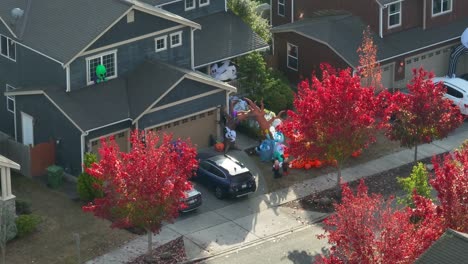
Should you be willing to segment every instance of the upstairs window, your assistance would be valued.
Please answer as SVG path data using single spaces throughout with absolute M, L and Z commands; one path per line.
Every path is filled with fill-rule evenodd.
M 170 34 L 170 44 L 171 48 L 177 47 L 182 45 L 182 31 L 181 31 L 174 33 Z
M 278 15 L 281 16 L 285 16 L 285 0 L 278 0 Z
M 6 96 L 6 100 L 7 100 L 6 104 L 7 106 L 7 110 L 12 113 L 15 113 L 15 97 L 13 96 Z M 7 84 L 6 85 L 6 92 L 15 90 L 15 88 Z
M 435 16 L 450 12 L 452 11 L 452 0 L 432 0 L 432 16 Z
M 111 51 L 86 58 L 87 64 L 87 81 L 88 85 L 94 84 L 97 78 L 96 75 L 96 69 L 98 65 L 103 64 L 106 69 L 106 78 L 109 79 L 117 77 L 117 58 L 116 56 L 117 50 Z
M 288 43 L 287 44 L 287 67 L 293 70 L 297 71 L 298 69 L 298 47 L 292 44 Z
M 206 6 L 210 4 L 210 0 L 199 0 L 199 6 L 201 7 Z
M 4 57 L 8 58 L 13 61 L 16 61 L 16 45 L 15 41 L 5 36 L 1 35 L 0 36 L 0 52 Z
M 396 3 L 389 5 L 388 12 L 388 28 L 392 28 L 397 27 L 401 25 L 401 2 L 397 2 L 399 3 Z
M 167 35 L 161 37 L 159 37 L 155 39 L 155 51 L 158 52 L 162 51 L 167 49 Z
M 195 0 L 185 0 L 185 11 L 186 11 L 190 10 L 195 9 Z

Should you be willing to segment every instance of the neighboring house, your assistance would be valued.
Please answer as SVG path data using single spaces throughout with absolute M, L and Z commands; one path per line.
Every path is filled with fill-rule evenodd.
M 215 80 L 205 73 L 210 64 L 268 47 L 242 20 L 227 10 L 225 0 L 147 0 L 143 2 L 134 0 L 48 0 L 44 1 L 20 0 L 1 0 L 0 8 L 0 87 L 5 87 L 5 98 L 0 101 L 0 130 L 26 145 L 34 145 L 52 140 L 56 142 L 56 163 L 64 167 L 66 171 L 75 175 L 80 172 L 84 153 L 90 151 L 97 152 L 101 137 L 113 135 L 122 150 L 129 150 L 128 136 L 132 128 L 165 132 L 173 132 L 175 137 L 189 138 L 200 147 L 208 147 L 210 135 L 221 137 L 220 114 L 227 105 L 228 96 L 237 90 L 232 86 Z M 96 67 L 101 64 L 106 67 L 106 82 L 96 83 Z
M 271 13 L 273 40 L 273 52 L 279 69 L 285 73 L 291 81 L 296 82 L 303 78 L 310 78 L 312 72 L 319 71 L 319 63 L 326 62 L 340 68 L 350 67 L 354 70 L 358 68 L 359 60 L 357 50 L 362 42 L 362 33 L 369 24 L 373 34 L 373 38 L 378 50 L 378 57 L 382 70 L 382 83 L 386 88 L 405 87 L 412 76 L 412 69 L 423 66 L 427 70 L 431 70 L 439 77 L 447 74 L 450 55 L 454 47 L 460 46 L 460 36 L 468 25 L 468 1 L 462 0 L 355 0 L 351 1 L 333 0 L 271 0 Z M 464 56 L 458 61 L 457 74 L 468 72 L 468 56 Z
M 425 251 L 415 262 L 415 264 L 428 264 L 451 263 L 468 263 L 468 234 L 455 231 L 451 229 L 447 229 L 447 231 L 436 241 L 432 244 L 430 248 Z

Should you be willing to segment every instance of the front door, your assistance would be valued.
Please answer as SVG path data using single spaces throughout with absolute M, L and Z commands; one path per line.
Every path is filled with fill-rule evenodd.
M 34 145 L 33 122 L 33 117 L 29 115 L 22 112 L 21 111 L 22 137 L 22 141 L 24 145 Z

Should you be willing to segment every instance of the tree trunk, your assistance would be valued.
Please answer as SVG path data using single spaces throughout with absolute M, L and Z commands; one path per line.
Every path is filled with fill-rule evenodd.
M 414 165 L 418 164 L 417 163 L 417 152 L 418 146 L 416 143 L 415 147 L 414 160 Z
M 152 231 L 151 231 L 147 229 L 146 232 L 147 230 L 148 238 L 148 253 L 150 253 L 152 249 Z
M 336 176 L 336 189 L 339 190 L 340 190 L 341 178 L 341 164 L 342 163 L 338 162 L 336 164 L 337 171 L 338 169 Z

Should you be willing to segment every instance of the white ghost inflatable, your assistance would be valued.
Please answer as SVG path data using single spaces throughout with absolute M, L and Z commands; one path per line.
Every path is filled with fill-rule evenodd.
M 468 49 L 468 28 L 462 33 L 461 38 L 461 42 L 464 47 Z

